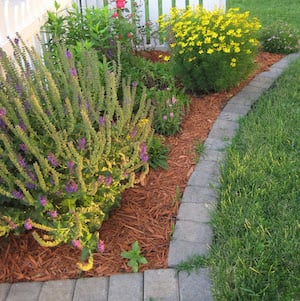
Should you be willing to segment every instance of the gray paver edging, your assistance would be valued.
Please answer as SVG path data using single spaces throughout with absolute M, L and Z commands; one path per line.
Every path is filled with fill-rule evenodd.
M 176 273 L 176 265 L 190 256 L 196 254 L 207 254 L 213 235 L 212 231 L 208 223 L 211 209 L 213 210 L 217 198 L 216 187 L 218 187 L 219 168 L 225 158 L 225 151 L 239 126 L 239 119 L 247 114 L 256 100 L 267 90 L 272 86 L 274 82 L 288 66 L 290 62 L 299 57 L 300 53 L 289 55 L 270 67 L 269 71 L 262 72 L 258 75 L 241 91 L 230 99 L 215 122 L 205 142 L 204 151 L 190 178 L 183 194 L 172 239 L 170 243 L 168 262 L 169 269 L 148 270 L 143 273 L 121 274 L 104 277 L 85 278 L 74 280 L 62 280 L 56 281 L 7 284 L 0 284 L 0 301 L 97 301 L 198 301 L 213 301 L 209 269 L 204 268 L 189 275 L 184 272 Z

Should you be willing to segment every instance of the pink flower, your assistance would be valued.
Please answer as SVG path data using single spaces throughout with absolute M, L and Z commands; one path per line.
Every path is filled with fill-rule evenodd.
M 118 18 L 119 17 L 118 12 L 116 12 L 111 16 L 114 18 Z
M 163 117 L 163 120 L 167 120 L 168 118 L 165 114 Z
M 76 239 L 78 240 L 72 240 L 72 242 L 71 242 L 73 247 L 80 249 L 82 249 L 82 246 L 80 240 Z
M 58 214 L 56 210 L 52 210 L 54 211 L 50 211 L 47 213 L 51 216 L 50 217 L 54 219 L 57 218 Z
M 125 6 L 126 1 L 124 0 L 116 0 L 116 5 L 117 9 L 123 9 Z
M 176 99 L 173 95 L 172 97 L 172 104 L 175 104 L 177 100 Z
M 27 218 L 24 224 L 25 229 L 27 230 L 31 230 L 32 228 L 32 221 L 29 217 L 28 220 Z
M 174 113 L 172 112 L 170 112 L 170 118 L 173 118 L 174 117 Z
M 103 253 L 105 249 L 105 246 L 104 241 L 100 240 L 99 240 L 97 244 L 97 251 L 101 253 Z
M 44 207 L 45 205 L 46 207 L 47 201 L 46 196 L 40 196 L 39 199 L 40 204 Z
M 127 35 L 127 36 L 130 40 L 133 36 L 133 33 L 131 32 L 130 31 Z

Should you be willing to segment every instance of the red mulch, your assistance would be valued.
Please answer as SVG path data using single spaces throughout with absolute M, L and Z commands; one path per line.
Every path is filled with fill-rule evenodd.
M 23 234 L 18 237 L 11 235 L 7 238 L 0 238 L 0 282 L 42 281 L 81 277 L 104 276 L 109 276 L 116 273 L 131 272 L 126 264 L 126 260 L 120 256 L 121 251 L 129 250 L 133 242 L 137 240 L 141 247 L 143 254 L 148 259 L 148 264 L 141 266 L 140 271 L 150 269 L 167 268 L 167 261 L 170 237 L 175 220 L 179 204 L 176 200 L 176 187 L 182 193 L 195 165 L 194 142 L 204 141 L 208 134 L 213 123 L 228 100 L 252 79 L 254 75 L 268 69 L 268 67 L 282 58 L 282 56 L 266 53 L 260 53 L 257 59 L 260 69 L 239 86 L 227 92 L 210 94 L 199 98 L 193 97 L 189 112 L 184 120 L 181 133 L 174 137 L 167 138 L 165 142 L 170 146 L 168 165 L 168 170 L 151 170 L 143 186 L 137 186 L 124 192 L 122 196 L 121 208 L 114 211 L 108 221 L 104 223 L 100 231 L 100 237 L 105 243 L 106 248 L 104 253 L 94 254 L 94 268 L 87 272 L 81 272 L 75 267 L 81 252 L 67 245 L 50 248 L 41 247 L 32 237 L 30 233 Z

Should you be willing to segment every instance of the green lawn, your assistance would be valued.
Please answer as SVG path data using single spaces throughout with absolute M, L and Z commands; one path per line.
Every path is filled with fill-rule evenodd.
M 278 21 L 278 20 L 282 20 L 287 22 L 295 28 L 300 29 L 300 0 L 227 0 L 227 8 L 234 7 L 239 7 L 242 11 L 246 10 L 250 11 L 252 16 L 257 16 L 263 25 L 266 26 Z
M 240 300 L 293 301 L 300 300 L 300 59 L 297 59 L 270 90 L 259 99 L 249 115 L 241 120 L 240 128 L 231 146 L 227 151 L 227 159 L 222 171 L 218 205 L 212 216 L 212 224 L 214 231 L 214 241 L 209 256 L 203 262 L 211 267 L 214 286 L 214 292 L 215 300 Z M 264 27 L 279 20 L 284 20 L 296 28 L 300 29 L 300 0 L 271 1 L 247 0 L 228 0 L 227 7 L 239 7 L 243 10 L 248 10 L 259 18 Z

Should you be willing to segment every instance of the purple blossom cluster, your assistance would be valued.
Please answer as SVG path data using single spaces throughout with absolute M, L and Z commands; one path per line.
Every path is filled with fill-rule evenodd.
M 50 152 L 47 157 L 49 162 L 53 167 L 57 167 L 59 164 L 59 163 L 55 155 L 51 152 Z
M 143 162 L 147 162 L 149 159 L 149 157 L 147 153 L 147 147 L 145 142 L 143 142 L 140 146 L 140 150 L 139 154 L 140 158 Z
M 73 180 L 71 180 L 67 185 L 66 183 L 65 189 L 67 193 L 74 193 L 78 191 L 78 184 Z

